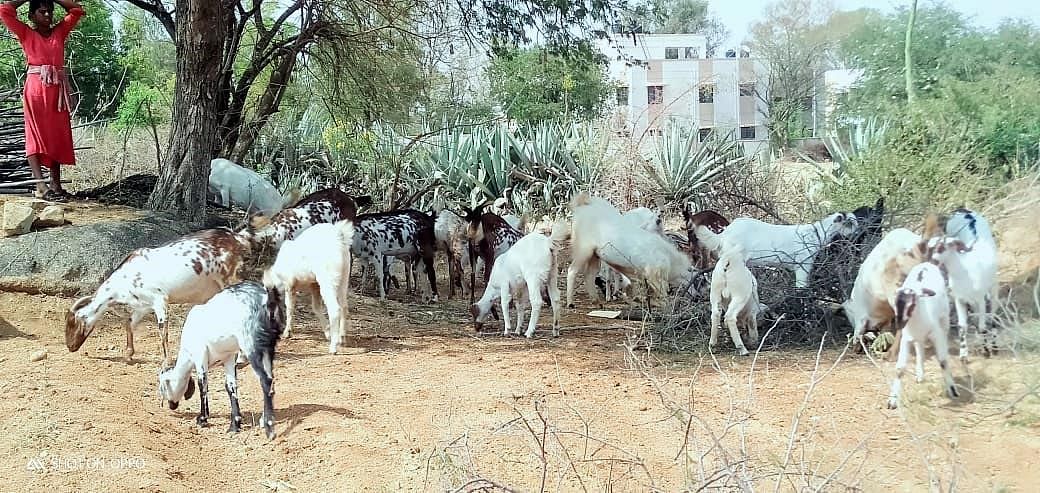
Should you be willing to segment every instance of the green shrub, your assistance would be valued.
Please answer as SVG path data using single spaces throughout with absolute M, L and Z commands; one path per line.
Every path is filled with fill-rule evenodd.
M 132 81 L 123 94 L 117 112 L 115 124 L 117 128 L 124 129 L 156 125 L 164 122 L 169 112 L 165 106 L 164 99 L 160 90 L 136 81 Z

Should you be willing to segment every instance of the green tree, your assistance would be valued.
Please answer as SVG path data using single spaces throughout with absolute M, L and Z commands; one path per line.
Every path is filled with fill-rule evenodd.
M 519 121 L 530 123 L 565 118 L 593 118 L 599 115 L 607 98 L 612 90 L 605 73 L 605 58 L 587 47 L 573 56 L 552 55 L 547 49 L 534 48 L 518 50 L 496 57 L 487 69 L 492 99 L 500 103 L 508 116 Z
M 651 30 L 655 33 L 690 33 L 703 34 L 708 40 L 708 51 L 707 56 L 713 56 L 716 51 L 729 34 L 723 23 L 716 17 L 710 15 L 707 0 L 652 0 L 652 10 L 654 20 Z

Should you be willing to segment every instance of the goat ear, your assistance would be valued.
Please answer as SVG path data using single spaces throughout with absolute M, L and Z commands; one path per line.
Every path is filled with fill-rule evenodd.
M 190 376 L 189 375 L 186 389 L 184 393 L 184 399 L 187 400 L 191 398 L 194 395 L 195 389 L 194 377 Z
M 936 293 L 934 290 L 927 288 L 922 288 L 922 296 L 928 297 L 932 297 L 936 295 Z

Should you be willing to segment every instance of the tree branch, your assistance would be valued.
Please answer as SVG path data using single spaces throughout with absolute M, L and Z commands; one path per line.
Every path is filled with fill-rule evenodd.
M 161 0 L 125 0 L 129 3 L 153 15 L 161 24 L 169 35 L 171 40 L 176 41 L 176 27 L 172 13 L 166 9 Z

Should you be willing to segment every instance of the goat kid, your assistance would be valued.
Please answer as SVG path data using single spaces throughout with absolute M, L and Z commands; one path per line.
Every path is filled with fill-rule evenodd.
M 437 214 L 434 227 L 435 235 L 437 242 L 437 248 L 445 251 L 447 256 L 447 263 L 449 274 L 449 297 L 454 297 L 456 286 L 460 289 L 463 295 L 467 294 L 466 285 L 463 281 L 464 265 L 469 263 L 469 253 L 466 222 L 463 217 L 447 209 L 443 209 Z
M 511 302 L 516 306 L 517 316 L 515 332 L 520 335 L 527 305 L 531 306 L 531 316 L 525 337 L 531 338 L 534 334 L 543 303 L 542 294 L 546 290 L 553 311 L 552 329 L 554 338 L 559 335 L 560 299 L 557 263 L 560 244 L 540 233 L 534 232 L 523 237 L 498 258 L 491 270 L 491 276 L 482 297 L 470 307 L 475 325 L 475 330 L 479 332 L 492 311 L 494 301 L 499 300 L 503 316 L 503 334 L 508 336 L 510 327 L 509 306 Z
M 726 323 L 732 340 L 739 354 L 746 357 L 749 353 L 743 342 L 738 326 L 738 321 L 742 321 L 747 325 L 751 344 L 757 346 L 759 339 L 757 320 L 760 314 L 769 308 L 759 302 L 757 280 L 747 266 L 746 253 L 740 243 L 725 240 L 718 260 L 712 272 L 710 284 L 711 328 L 709 348 L 713 349 L 717 343 L 722 308 L 725 302 Z
M 422 261 L 428 279 L 432 301 L 438 301 L 438 295 L 434 265 L 436 245 L 435 222 L 433 218 L 417 210 L 404 209 L 395 211 L 358 215 L 356 223 L 356 230 L 351 247 L 351 253 L 360 260 L 375 270 L 381 300 L 385 299 L 389 274 L 389 263 L 387 257 L 408 256 L 411 262 Z
M 278 290 L 284 299 L 286 316 L 284 338 L 291 337 L 296 289 L 303 289 L 310 292 L 313 311 L 324 328 L 325 337 L 330 341 L 329 352 L 335 354 L 346 331 L 349 312 L 348 297 L 352 259 L 351 246 L 357 234 L 353 221 L 343 220 L 333 224 L 325 223 L 317 224 L 303 231 L 297 238 L 284 242 L 272 265 L 263 273 L 263 283 L 269 289 Z
M 951 398 L 959 397 L 949 366 L 948 334 L 950 305 L 946 290 L 946 282 L 939 266 L 926 262 L 917 265 L 911 269 L 901 288 L 896 291 L 891 307 L 895 314 L 896 327 L 902 329 L 895 377 L 892 381 L 888 407 L 895 410 L 898 406 L 902 389 L 902 377 L 907 364 L 911 343 L 916 357 L 916 377 L 918 384 L 924 380 L 924 343 L 929 340 L 934 348 L 939 365 L 942 371 L 947 394 Z
M 163 367 L 168 366 L 167 305 L 172 304 L 203 304 L 223 288 L 237 281 L 238 270 L 243 257 L 248 251 L 250 241 L 228 229 L 220 228 L 196 232 L 157 247 L 141 248 L 132 251 L 101 284 L 93 295 L 77 299 L 66 314 L 65 341 L 70 352 L 76 352 L 92 332 L 104 313 L 114 306 L 124 307 L 130 312 L 124 319 L 126 334 L 125 358 L 130 362 L 134 354 L 133 332 L 148 314 L 154 313 L 158 324 Z
M 967 334 L 969 323 L 969 310 L 977 319 L 977 330 L 982 335 L 984 356 L 989 357 L 996 349 L 995 337 L 989 327 L 990 312 L 986 306 L 997 299 L 997 283 L 998 251 L 988 221 L 977 212 L 962 208 L 955 210 L 945 224 L 945 238 L 933 240 L 933 260 L 940 263 L 946 268 L 949 279 L 949 288 L 956 309 L 959 338 L 959 357 L 966 362 L 968 355 Z
M 285 325 L 286 315 L 278 289 L 268 289 L 253 281 L 246 281 L 226 288 L 211 298 L 207 303 L 193 307 L 187 315 L 182 333 L 179 353 L 175 367 L 160 371 L 158 383 L 159 394 L 172 410 L 176 410 L 182 400 L 190 399 L 194 392 L 193 369 L 197 378 L 200 397 L 200 410 L 196 420 L 199 427 L 207 427 L 210 414 L 208 392 L 208 370 L 223 363 L 225 375 L 225 387 L 230 401 L 231 415 L 228 433 L 239 433 L 242 420 L 238 399 L 236 355 L 245 355 L 259 382 L 263 393 L 263 413 L 261 420 L 269 439 L 274 439 L 273 368 L 276 346 Z
M 276 248 L 280 248 L 284 241 L 294 239 L 307 229 L 317 224 L 329 224 L 344 220 L 355 221 L 359 204 L 371 204 L 370 196 L 360 197 L 356 200 L 339 189 L 331 188 L 317 191 L 305 197 L 290 208 L 285 209 L 270 219 L 263 215 L 254 216 L 246 230 L 250 231 L 255 241 L 270 240 Z
M 484 278 L 485 284 L 489 282 L 492 269 L 497 258 L 504 253 L 523 237 L 522 233 L 511 226 L 497 214 L 482 212 L 483 206 L 479 206 L 475 209 L 463 208 L 468 226 L 467 233 L 470 245 L 475 251 L 470 254 L 471 276 L 470 297 L 474 295 L 473 288 L 476 266 L 475 264 L 478 258 L 484 262 Z
M 716 235 L 721 234 L 730 223 L 725 217 L 715 211 L 707 210 L 691 214 L 689 207 L 684 207 L 683 216 L 687 232 L 687 243 L 695 266 L 700 269 L 708 268 L 714 264 L 717 259 L 716 253 L 698 240 L 697 229 L 700 225 Z

